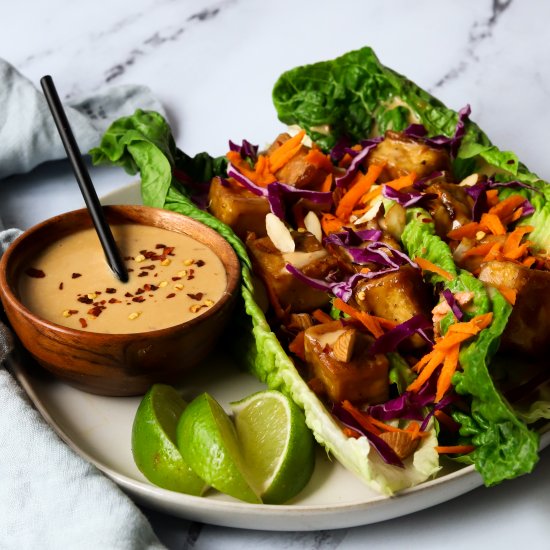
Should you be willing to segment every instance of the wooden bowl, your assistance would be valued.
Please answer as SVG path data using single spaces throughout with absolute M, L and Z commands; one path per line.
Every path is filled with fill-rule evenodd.
M 97 394 L 115 396 L 139 395 L 145 393 L 152 384 L 157 382 L 174 383 L 182 381 L 186 373 L 204 359 L 230 319 L 237 294 L 240 275 L 240 263 L 231 246 L 218 233 L 199 222 L 185 216 L 165 210 L 141 206 L 105 206 L 104 210 L 109 224 L 131 223 L 153 226 L 188 235 L 210 247 L 221 260 L 226 269 L 227 283 L 225 292 L 220 300 L 193 319 L 171 327 L 153 331 L 128 334 L 106 334 L 68 328 L 46 320 L 34 314 L 20 302 L 16 284 L 27 262 L 46 246 L 71 233 L 93 226 L 86 209 L 69 212 L 49 219 L 24 232 L 7 250 L 0 263 L 0 296 L 9 321 L 24 346 L 41 365 L 66 382 L 82 390 Z

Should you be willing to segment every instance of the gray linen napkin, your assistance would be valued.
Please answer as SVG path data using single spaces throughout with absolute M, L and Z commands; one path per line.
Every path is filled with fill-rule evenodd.
M 80 457 L 62 442 L 31 404 L 23 391 L 5 367 L 5 360 L 12 349 L 13 340 L 9 328 L 0 322 L 0 548 L 35 549 L 122 549 L 134 550 L 163 548 L 144 515 L 119 488 L 96 468 Z M 0 176 L 25 171 L 42 162 L 65 156 L 47 112 L 43 97 L 33 85 L 5 61 L 0 60 Z M 75 109 L 69 109 L 68 115 L 77 139 L 83 151 L 98 143 L 101 132 L 115 117 L 132 113 L 137 107 L 161 110 L 160 106 L 146 88 L 128 86 L 101 93 L 79 103 Z M 21 231 L 15 229 L 0 230 L 0 257 Z M 106 119 L 94 117 L 99 113 L 105 113 Z
M 36 166 L 46 161 L 65 158 L 65 152 L 44 97 L 31 81 L 26 78 L 15 67 L 0 58 L 0 179 L 13 174 L 28 172 Z M 68 118 L 81 151 L 85 152 L 98 144 L 100 137 L 110 123 L 118 117 L 131 114 L 138 108 L 164 113 L 162 106 L 147 87 L 128 85 L 102 90 L 91 96 L 68 102 L 65 106 Z

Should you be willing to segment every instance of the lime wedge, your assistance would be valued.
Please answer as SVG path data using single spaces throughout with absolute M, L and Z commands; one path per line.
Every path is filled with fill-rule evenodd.
M 207 393 L 203 393 L 194 399 L 187 407 L 181 416 L 177 426 L 177 443 L 183 458 L 190 466 L 205 482 L 220 491 L 241 500 L 253 503 L 261 503 L 260 499 L 249 480 L 234 425 L 218 402 Z
M 178 420 L 186 407 L 186 403 L 173 387 L 161 384 L 154 384 L 142 399 L 135 416 L 132 429 L 132 451 L 135 463 L 148 480 L 160 487 L 175 491 L 196 495 L 200 495 L 206 487 L 204 481 L 194 473 L 184 460 L 176 445 L 176 428 Z
M 315 458 L 314 453 L 314 438 L 307 426 L 302 410 L 291 400 L 279 391 L 265 390 L 254 394 L 240 401 L 231 404 L 238 436 L 251 482 L 256 488 L 264 503 L 279 504 L 287 501 L 296 495 L 305 487 L 313 472 Z

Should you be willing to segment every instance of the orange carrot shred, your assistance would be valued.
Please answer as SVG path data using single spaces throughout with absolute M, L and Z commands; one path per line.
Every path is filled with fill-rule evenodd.
M 324 323 L 328 323 L 334 321 L 334 319 L 328 314 L 319 309 L 316 309 L 316 310 L 312 312 L 312 315 L 315 320 L 322 324 Z
M 373 425 L 371 421 L 369 416 L 365 414 L 353 406 L 347 399 L 342 402 L 342 407 L 353 416 L 353 417 L 365 430 L 370 432 L 376 435 L 380 435 L 382 433 L 380 429 Z
M 511 305 L 515 305 L 516 300 L 517 296 L 517 289 L 515 289 L 503 286 L 496 286 L 499 291 L 503 296 Z
M 460 240 L 463 238 L 473 238 L 476 236 L 477 232 L 481 230 L 481 225 L 477 222 L 470 222 L 450 231 L 447 235 L 447 237 L 453 240 Z
M 334 307 L 349 315 L 362 323 L 373 335 L 376 339 L 384 334 L 379 321 L 375 316 L 372 316 L 365 312 L 359 311 L 345 303 L 340 298 L 336 298 L 333 303 Z
M 416 178 L 416 174 L 412 171 L 411 173 L 396 179 L 390 181 L 384 184 L 395 190 L 400 190 L 404 188 L 409 187 L 413 185 Z
M 494 244 L 493 242 L 487 242 L 474 247 L 473 247 L 465 252 L 463 256 L 465 258 L 473 256 L 484 256 L 489 253 Z
M 459 430 L 460 426 L 455 420 L 442 410 L 435 410 L 434 415 L 441 425 L 443 425 L 448 431 L 452 432 L 456 432 Z
M 297 356 L 305 362 L 305 335 L 304 331 L 300 331 L 290 343 L 288 349 Z
M 518 195 L 511 195 L 511 196 L 497 203 L 495 206 L 491 207 L 488 213 L 491 215 L 495 215 L 501 219 L 503 223 L 509 223 L 509 218 L 517 208 L 523 204 L 525 200 L 524 196 Z
M 305 162 L 311 164 L 328 172 L 332 172 L 334 167 L 329 157 L 323 153 L 318 149 L 318 148 L 314 147 L 310 149 L 305 158 Z
M 454 348 L 450 349 L 444 360 L 442 369 L 437 381 L 437 386 L 436 390 L 435 403 L 439 402 L 450 388 L 451 386 L 451 380 L 453 375 L 456 371 L 458 364 L 459 346 L 455 346 Z
M 429 271 L 438 274 L 444 278 L 451 281 L 454 277 L 452 274 L 431 262 L 430 261 L 420 257 L 416 257 L 414 261 L 416 262 L 423 271 Z
M 358 178 L 357 182 L 343 195 L 335 211 L 336 216 L 344 220 L 348 219 L 354 207 L 365 193 L 369 190 L 379 176 L 383 169 L 383 165 L 375 165 L 373 164 L 369 166 L 367 173 Z
M 506 234 L 506 229 L 503 224 L 500 218 L 496 214 L 490 213 L 485 213 L 481 215 L 480 225 L 486 227 L 489 231 L 495 235 L 502 235 Z
M 494 189 L 490 189 L 486 191 L 487 203 L 489 207 L 491 207 L 495 205 L 499 202 L 498 194 L 498 190 Z
M 330 172 L 326 177 L 321 186 L 320 191 L 323 192 L 330 192 L 332 188 L 333 180 L 333 176 Z
M 274 175 L 270 172 L 266 157 L 260 154 L 253 170 L 251 169 L 247 162 L 243 160 L 238 152 L 234 151 L 230 151 L 225 155 L 231 163 L 245 176 L 258 185 L 264 186 L 275 181 L 276 179 Z
M 302 140 L 305 135 L 305 130 L 301 130 L 299 133 L 289 139 L 276 149 L 269 155 L 269 164 L 271 172 L 275 173 L 288 163 L 300 150 L 302 146 Z
M 527 267 L 531 267 L 536 261 L 536 258 L 532 256 L 531 256 L 523 260 L 522 264 Z
M 475 446 L 469 445 L 456 445 L 452 446 L 438 446 L 434 447 L 436 451 L 440 454 L 466 454 L 471 452 L 475 450 Z
M 344 222 L 335 216 L 328 213 L 323 213 L 321 220 L 321 224 L 323 232 L 326 235 L 336 232 L 340 231 L 344 223 Z
M 434 349 L 430 354 L 430 358 L 429 360 L 422 369 L 419 375 L 407 388 L 408 391 L 418 391 L 422 386 L 430 377 L 436 369 L 441 363 L 444 360 L 445 356 L 441 351 Z

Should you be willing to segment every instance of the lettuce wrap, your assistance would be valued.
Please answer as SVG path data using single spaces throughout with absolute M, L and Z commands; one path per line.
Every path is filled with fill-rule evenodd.
M 140 173 L 143 204 L 165 208 L 193 217 L 218 231 L 233 246 L 241 261 L 243 314 L 238 323 L 239 360 L 246 363 L 251 372 L 271 388 L 285 392 L 304 410 L 307 423 L 319 443 L 347 468 L 376 490 L 388 494 L 416 485 L 435 475 L 440 468 L 438 452 L 438 423 L 432 419 L 425 425 L 425 435 L 415 453 L 404 460 L 401 468 L 386 463 L 365 437 L 346 437 L 340 424 L 304 380 L 269 325 L 256 300 L 251 263 L 246 247 L 230 228 L 203 209 L 208 183 L 215 176 L 227 177 L 227 161 L 224 157 L 212 158 L 205 152 L 191 158 L 176 147 L 170 128 L 161 115 L 137 110 L 134 115 L 115 121 L 105 134 L 99 147 L 91 151 L 93 162 L 119 165 L 131 174 Z M 500 151 L 468 117 L 451 110 L 410 81 L 380 63 L 370 48 L 363 48 L 334 60 L 297 68 L 283 74 L 274 86 L 273 99 L 280 121 L 304 129 L 312 140 L 327 152 L 343 140 L 354 143 L 383 134 L 386 130 L 403 131 L 411 125 L 423 126 L 426 136 L 443 140 L 452 150 L 453 172 L 461 178 L 481 172 L 498 182 L 511 184 L 499 187 L 499 198 L 520 193 L 533 207 L 533 213 L 518 223 L 535 226 L 529 238 L 541 255 L 550 249 L 549 199 L 550 187 L 520 163 L 513 153 Z M 454 412 L 453 419 L 460 424 L 460 442 L 475 446 L 473 452 L 460 456 L 459 461 L 474 464 L 487 486 L 531 471 L 537 462 L 538 434 L 526 424 L 548 417 L 549 403 L 544 392 L 539 400 L 516 411 L 496 387 L 491 372 L 491 363 L 513 307 L 498 291 L 487 287 L 469 272 L 456 266 L 450 246 L 437 235 L 430 214 L 421 207 L 407 208 L 407 220 L 401 239 L 408 256 L 424 258 L 453 276 L 451 281 L 433 272 L 425 276 L 431 284 L 454 293 L 464 291 L 474 293 L 469 316 L 492 313 L 492 323 L 460 349 L 460 370 L 453 375 L 452 383 L 457 394 L 463 397 L 469 407 Z M 390 380 L 398 386 L 406 387 L 413 374 L 398 353 L 390 355 Z M 442 323 L 443 332 L 454 322 L 451 314 Z M 391 208 L 392 200 L 386 200 L 385 209 Z

